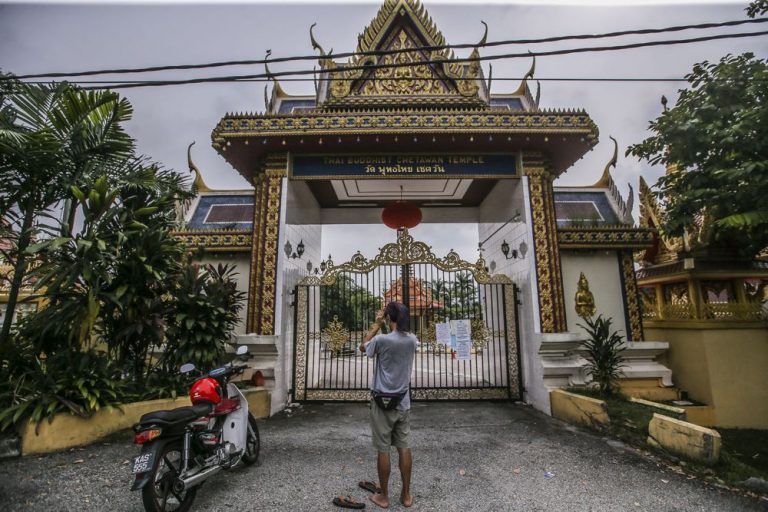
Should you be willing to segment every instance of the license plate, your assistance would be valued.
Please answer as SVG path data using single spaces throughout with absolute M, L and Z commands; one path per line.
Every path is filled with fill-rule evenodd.
M 151 450 L 141 454 L 133 458 L 132 467 L 132 473 L 136 474 L 146 472 L 152 469 L 155 457 L 155 450 Z

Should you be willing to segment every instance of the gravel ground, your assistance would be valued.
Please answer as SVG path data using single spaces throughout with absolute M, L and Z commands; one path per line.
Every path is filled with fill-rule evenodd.
M 412 411 L 414 458 L 414 510 L 445 511 L 768 511 L 768 502 L 719 489 L 665 467 L 620 444 L 574 428 L 523 406 L 497 403 L 417 403 Z M 356 486 L 358 480 L 376 480 L 375 467 L 367 424 L 367 406 L 360 404 L 308 405 L 261 422 L 262 457 L 258 465 L 217 475 L 201 488 L 193 510 L 327 511 L 339 510 L 330 503 L 334 495 L 349 494 L 364 500 L 368 495 Z M 131 481 L 127 462 L 138 450 L 122 437 L 114 441 L 49 455 L 2 461 L 0 468 L 0 506 L 2 510 L 111 511 L 141 511 L 140 495 L 128 491 Z M 393 459 L 392 495 L 399 496 L 399 474 Z M 392 510 L 406 510 L 395 500 Z M 366 509 L 377 509 L 370 502 Z

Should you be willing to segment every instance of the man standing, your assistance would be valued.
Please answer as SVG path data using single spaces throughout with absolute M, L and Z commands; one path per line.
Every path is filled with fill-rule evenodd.
M 378 317 L 365 337 L 359 349 L 370 358 L 376 357 L 374 376 L 372 386 L 371 412 L 370 416 L 373 446 L 377 451 L 377 463 L 380 491 L 371 496 L 371 501 L 380 507 L 389 508 L 388 486 L 391 467 L 390 460 L 390 449 L 393 444 L 397 449 L 402 480 L 401 503 L 406 507 L 410 507 L 413 501 L 410 491 L 410 484 L 412 465 L 412 455 L 410 447 L 410 405 L 409 386 L 414 357 L 418 341 L 415 335 L 409 332 L 409 315 L 408 308 L 398 302 L 390 302 Z M 389 327 L 389 334 L 376 334 L 386 323 Z

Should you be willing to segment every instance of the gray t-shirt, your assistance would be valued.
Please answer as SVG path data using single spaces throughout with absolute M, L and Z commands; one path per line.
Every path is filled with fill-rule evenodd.
M 417 337 L 411 333 L 402 333 L 395 331 L 388 334 L 380 334 L 372 338 L 366 347 L 366 354 L 370 359 L 378 354 L 378 360 L 376 364 L 372 386 L 371 390 L 386 393 L 401 393 L 408 390 L 415 352 L 418 342 Z M 407 392 L 396 410 L 410 410 L 410 397 Z

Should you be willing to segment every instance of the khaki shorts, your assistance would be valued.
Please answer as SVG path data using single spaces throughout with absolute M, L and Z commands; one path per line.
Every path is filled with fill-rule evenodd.
M 391 447 L 402 448 L 410 448 L 410 410 L 401 411 L 396 409 L 387 411 L 381 409 L 372 398 L 370 404 L 370 419 L 372 435 L 372 442 L 375 449 L 381 452 L 389 452 Z

